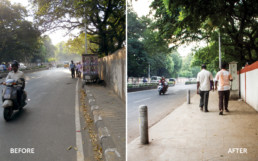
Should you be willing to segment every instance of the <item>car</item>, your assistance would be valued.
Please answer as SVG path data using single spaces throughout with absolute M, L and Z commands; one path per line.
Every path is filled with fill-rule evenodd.
M 158 84 L 161 78 L 160 76 L 152 76 L 151 79 L 150 83 L 154 83 Z
M 19 68 L 22 70 L 28 69 L 26 68 L 28 67 L 23 64 L 25 63 L 19 63 Z
M 174 86 L 176 82 L 176 79 L 174 78 L 169 78 L 168 81 L 169 86 Z
M 69 68 L 69 61 L 64 61 L 64 68 Z

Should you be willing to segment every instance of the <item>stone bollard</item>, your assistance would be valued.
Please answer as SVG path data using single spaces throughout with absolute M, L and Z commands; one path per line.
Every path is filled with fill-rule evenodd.
M 187 95 L 187 104 L 190 104 L 190 90 L 188 88 Z
M 147 144 L 149 143 L 148 130 L 148 110 L 146 105 L 141 105 L 139 108 L 140 117 L 139 115 L 140 128 L 140 136 L 141 144 Z

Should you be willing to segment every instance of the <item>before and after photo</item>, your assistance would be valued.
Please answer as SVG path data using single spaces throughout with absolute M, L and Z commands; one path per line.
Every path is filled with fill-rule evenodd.
M 224 0 L 210 1 L 198 0 L 192 1 L 170 0 L 82 0 L 0 0 L 0 114 L 0 161 L 170 161 L 255 161 L 258 157 L 258 76 L 258 2 L 254 0 Z

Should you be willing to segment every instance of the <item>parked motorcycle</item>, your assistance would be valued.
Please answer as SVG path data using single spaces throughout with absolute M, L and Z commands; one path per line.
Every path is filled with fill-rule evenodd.
M 158 88 L 159 95 L 161 95 L 163 92 L 163 96 L 167 91 L 168 87 L 168 83 L 166 81 L 163 86 L 162 83 L 159 83 Z
M 18 82 L 17 80 L 17 82 L 13 79 L 8 79 L 6 82 L 0 83 L 5 86 L 4 87 L 2 91 L 2 106 L 4 109 L 3 114 L 4 118 L 6 121 L 10 121 L 12 117 L 13 113 L 15 110 L 19 110 L 21 111 L 26 104 L 27 96 L 27 95 L 26 91 L 23 91 L 21 96 L 21 100 L 20 104 L 19 104 L 17 96 L 17 92 L 18 88 L 22 88 Z M 22 81 L 24 80 L 20 80 L 18 81 Z

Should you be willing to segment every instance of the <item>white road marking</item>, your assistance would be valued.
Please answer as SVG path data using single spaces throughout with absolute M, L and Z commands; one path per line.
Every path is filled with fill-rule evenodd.
M 134 103 L 138 103 L 144 101 L 151 99 L 152 98 L 148 98 L 140 100 L 134 102 Z
M 80 123 L 79 106 L 78 89 L 79 84 L 79 80 L 78 78 L 76 88 L 75 105 L 75 118 L 76 134 L 76 145 L 78 150 L 77 153 L 77 161 L 84 161 L 84 157 L 83 148 L 82 140 L 81 127 Z

